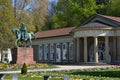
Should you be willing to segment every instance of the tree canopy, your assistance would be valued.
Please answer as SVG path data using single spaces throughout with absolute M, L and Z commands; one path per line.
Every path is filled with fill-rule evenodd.
M 48 2 L 49 4 L 48 0 L 12 0 L 13 7 L 14 11 L 14 15 L 17 20 L 18 24 L 22 23 L 21 22 L 25 24 L 27 27 L 29 31 L 33 31 L 37 32 L 35 31 L 40 31 L 41 29 L 44 25 L 46 20 L 47 12 Z
M 120 7 L 119 3 L 120 5 L 120 0 L 110 0 L 109 5 L 108 3 L 107 9 L 108 13 L 106 15 L 116 16 L 120 17 L 120 9 L 119 11 Z
M 11 31 L 11 30 L 14 26 L 14 19 L 13 10 L 11 5 L 10 0 L 0 0 L 0 48 L 3 48 L 1 49 L 6 48 L 13 46 L 14 37 Z
M 94 0 L 58 0 L 58 2 L 56 6 L 54 6 L 55 11 L 56 10 L 55 12 L 49 20 L 48 18 L 48 21 L 46 25 L 46 27 L 49 26 L 48 29 L 51 28 L 51 29 L 65 27 L 76 26 L 83 22 L 85 19 L 96 13 L 96 8 L 97 8 L 96 4 Z

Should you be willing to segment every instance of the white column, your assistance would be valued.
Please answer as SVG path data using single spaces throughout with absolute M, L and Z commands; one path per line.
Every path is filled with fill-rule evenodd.
M 77 58 L 77 62 L 79 62 L 79 54 L 80 52 L 79 49 L 80 51 L 79 46 L 79 41 L 80 43 L 79 38 L 77 38 L 77 56 L 76 54 Z
M 109 60 L 109 43 L 107 35 L 105 38 L 105 62 L 107 62 L 108 64 Z
M 97 37 L 94 37 L 94 59 L 95 63 L 98 63 L 98 50 L 96 49 L 98 49 L 97 45 L 98 47 L 98 41 Z
M 87 62 L 87 37 L 84 37 L 84 62 Z

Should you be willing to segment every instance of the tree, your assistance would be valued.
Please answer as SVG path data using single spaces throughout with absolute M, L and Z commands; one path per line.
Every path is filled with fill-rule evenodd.
M 110 4 L 109 6 L 110 0 L 95 0 L 96 2 L 97 7 L 96 12 L 96 13 L 106 15 L 108 14 L 108 10 L 110 9 Z
M 55 1 L 50 1 L 48 7 L 48 18 L 47 16 L 48 20 L 51 16 L 53 16 L 56 11 L 57 0 L 53 0 Z
M 108 4 L 109 2 L 109 0 L 95 0 L 97 5 L 100 4 Z
M 14 17 L 12 7 L 10 1 L 11 0 L 0 0 L 0 48 L 3 49 L 8 48 L 13 46 L 13 43 L 15 38 L 12 33 L 11 30 L 14 26 Z
M 43 29 L 41 30 L 49 30 L 54 29 L 60 27 L 59 23 L 58 25 L 56 21 L 59 21 L 58 18 L 55 13 L 56 11 L 57 0 L 55 1 L 50 1 L 49 5 L 48 6 L 48 14 L 46 18 L 47 20 L 45 22 L 45 26 L 41 28 Z
M 26 75 L 27 73 L 27 65 L 24 63 L 21 69 L 21 73 L 22 75 Z
M 53 22 L 50 24 L 54 24 L 51 26 L 53 28 L 51 29 L 65 27 L 76 26 L 80 24 L 85 20 L 92 15 L 96 13 L 96 4 L 94 0 L 58 0 L 58 2 L 56 8 L 55 7 L 56 11 L 54 15 L 53 15 L 49 21 L 50 21 L 48 25 L 46 26 L 49 26 L 50 22 Z
M 13 5 L 14 9 L 14 15 L 16 18 L 18 22 L 18 24 L 22 22 L 26 25 L 29 31 L 37 31 L 41 30 L 41 26 L 42 28 L 45 23 L 47 12 L 48 0 L 12 0 L 13 2 L 14 7 Z
M 119 3 L 120 5 L 120 0 L 95 0 L 98 2 L 96 2 L 98 6 L 97 7 L 97 11 L 96 9 L 97 13 L 105 15 L 116 16 L 120 17 L 120 9 L 119 11 L 120 6 Z
M 120 7 L 119 3 L 120 5 L 120 0 L 110 0 L 109 5 L 108 3 L 108 8 L 110 8 L 106 11 L 108 11 L 107 15 L 116 16 L 120 17 L 120 9 L 119 11 Z
M 15 38 L 12 33 L 11 30 L 14 26 L 14 17 L 12 7 L 10 1 L 11 0 L 0 0 L 0 45 L 1 57 L 2 55 L 3 56 L 3 50 L 5 50 L 5 49 L 13 47 L 13 43 L 15 40 L 14 41 Z M 2 58 L 2 62 L 3 61 L 3 57 Z
M 48 4 L 48 0 L 34 0 L 34 2 L 32 10 L 33 15 L 34 19 L 33 23 L 36 29 L 36 32 L 41 30 L 42 28 L 45 24 L 46 19 L 48 12 L 47 13 Z
M 29 31 L 35 31 L 35 28 L 33 24 L 33 17 L 30 11 L 30 8 L 31 0 L 12 0 L 13 8 L 14 12 L 14 16 L 16 19 L 16 23 L 17 27 L 20 27 L 20 23 L 24 23 L 27 27 Z

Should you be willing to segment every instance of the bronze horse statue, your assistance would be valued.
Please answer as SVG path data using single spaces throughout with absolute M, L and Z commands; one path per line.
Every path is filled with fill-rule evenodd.
M 18 41 L 24 42 L 25 43 L 24 46 L 25 48 L 28 41 L 29 43 L 29 47 L 32 47 L 32 40 L 30 39 L 35 38 L 34 33 L 32 32 L 28 33 L 27 31 L 24 35 L 22 31 L 17 28 L 13 28 L 12 31 L 13 33 L 16 37 L 15 46 L 18 47 Z

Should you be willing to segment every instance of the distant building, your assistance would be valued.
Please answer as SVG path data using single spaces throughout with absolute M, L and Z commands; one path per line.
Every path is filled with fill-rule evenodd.
M 9 48 L 4 50 L 3 49 L 2 54 L 0 50 L 0 62 L 6 63 L 10 63 L 12 60 L 12 56 L 11 49 Z
M 84 22 L 81 26 L 77 27 L 71 27 L 59 29 L 51 30 L 40 32 L 38 32 L 35 34 L 36 38 L 37 39 L 33 40 L 34 55 L 34 59 L 38 62 L 57 63 L 105 63 L 120 64 L 120 17 L 116 17 L 108 16 L 98 14 L 93 16 Z

